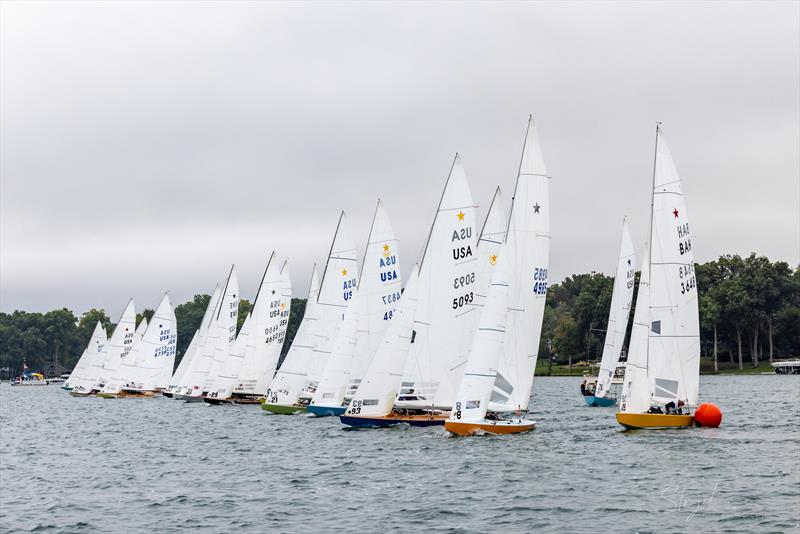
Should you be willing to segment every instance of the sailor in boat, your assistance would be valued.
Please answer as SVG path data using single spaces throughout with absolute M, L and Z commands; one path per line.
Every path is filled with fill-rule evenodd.
M 582 382 L 581 381 L 580 389 L 582 396 L 587 396 L 586 387 L 587 382 L 585 378 L 584 378 Z
M 678 399 L 676 405 L 675 401 L 671 401 L 665 405 L 665 413 L 671 415 L 683 415 L 683 408 L 685 404 L 683 400 Z

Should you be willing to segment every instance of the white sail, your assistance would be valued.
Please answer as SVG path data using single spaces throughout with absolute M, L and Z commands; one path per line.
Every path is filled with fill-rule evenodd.
M 203 344 L 212 320 L 214 310 L 217 306 L 221 295 L 221 291 L 219 285 L 217 285 L 209 300 L 207 305 L 199 327 L 196 331 L 179 364 L 170 382 L 170 389 L 176 390 L 176 389 L 187 386 L 184 382 L 186 374 L 198 352 L 199 348 Z
M 235 338 L 238 314 L 239 294 L 238 281 L 234 266 L 232 266 L 217 306 L 214 310 L 205 340 L 199 348 L 197 354 L 192 360 L 184 381 L 192 396 L 197 397 L 202 395 L 210 371 L 215 362 L 215 355 L 222 361 L 229 351 L 231 343 Z
M 419 273 L 418 266 L 414 266 L 394 316 L 368 365 L 364 375 L 347 409 L 347 415 L 382 416 L 391 412 L 399 390 L 414 334 L 414 318 L 417 310 Z
M 317 301 L 318 328 L 317 333 L 321 340 L 313 350 L 311 362 L 307 372 L 305 390 L 301 396 L 311 398 L 322 376 L 333 348 L 337 332 L 344 320 L 345 314 L 351 302 L 358 283 L 357 264 L 357 250 L 347 222 L 346 215 L 342 211 L 334 236 L 323 276 Z
M 366 247 L 357 291 L 354 295 L 344 321 L 338 332 L 330 358 L 312 401 L 315 405 L 341 406 L 346 397 L 351 397 L 361 380 L 369 362 L 383 338 L 387 327 L 394 314 L 401 295 L 401 280 L 397 240 L 382 202 L 378 200 Z
M 134 378 L 130 380 L 130 385 L 137 390 L 146 391 L 151 391 L 161 388 L 166 388 L 173 369 L 176 350 L 177 330 L 174 313 L 169 297 L 165 294 L 145 330 L 142 339 L 134 345 L 131 355 L 136 367 Z
M 118 367 L 101 391 L 105 393 L 119 393 L 124 387 L 141 381 L 143 373 L 141 369 L 137 365 L 137 358 L 134 352 L 137 346 L 141 341 L 148 326 L 147 318 L 143 316 L 134 332 L 132 342 L 126 354 L 122 357 Z
M 419 298 L 415 320 L 415 340 L 412 345 L 397 403 L 397 407 L 422 408 L 450 408 L 466 361 L 475 311 L 476 257 L 475 207 L 460 157 L 456 154 L 431 229 L 420 266 L 419 279 Z
M 119 371 L 123 360 L 127 357 L 135 340 L 136 314 L 133 299 L 131 299 L 122 314 L 108 342 L 105 346 L 103 352 L 103 366 L 98 377 L 96 388 L 103 388 L 108 382 L 112 380 Z
M 508 223 L 503 205 L 503 201 L 500 187 L 497 187 L 491 203 L 479 237 L 477 246 L 478 254 L 478 260 L 476 270 L 476 293 L 474 306 L 480 307 L 485 299 L 493 271 L 497 261 L 499 250 L 505 241 Z
M 693 252 L 686 205 L 679 176 L 659 125 L 656 134 L 656 148 L 652 195 L 650 245 L 648 263 L 649 300 L 645 328 L 636 329 L 636 348 L 632 338 L 628 367 L 641 368 L 643 362 L 646 378 L 644 382 L 641 371 L 625 378 L 625 396 L 621 405 L 622 412 L 641 413 L 654 404 L 659 405 L 680 400 L 690 407 L 697 405 L 699 384 L 699 359 L 700 355 L 698 298 L 694 269 Z M 641 298 L 637 298 L 635 318 L 639 318 L 639 307 Z M 646 332 L 646 348 L 639 347 Z M 646 279 L 643 271 L 641 278 Z
M 506 241 L 506 250 L 513 262 L 507 266 L 511 282 L 510 289 L 509 314 L 501 358 L 490 411 L 527 411 L 531 393 L 539 346 L 548 282 L 548 268 L 550 237 L 549 177 L 543 158 L 533 119 L 530 117 L 513 199 Z
M 255 298 L 251 312 L 246 321 L 250 323 L 243 336 L 244 327 L 237 338 L 215 381 L 214 390 L 209 392 L 212 396 L 222 399 L 229 398 L 237 387 L 241 390 L 246 386 L 252 391 L 258 379 L 277 363 L 274 348 L 276 344 L 268 342 L 281 320 L 281 269 L 276 260 L 274 251 L 270 256 Z
M 649 316 L 650 310 L 650 253 L 648 244 L 645 251 L 639 283 L 631 335 L 626 363 L 624 383 L 620 400 L 620 412 L 643 413 L 651 407 L 650 391 L 648 380 L 648 359 L 647 355 L 648 333 L 650 326 Z
M 320 284 L 315 264 L 313 271 L 309 292 L 302 321 L 293 339 L 292 344 L 280 368 L 277 372 L 266 393 L 267 402 L 272 404 L 291 405 L 296 403 L 305 384 L 307 375 L 313 356 L 313 350 L 320 341 L 320 336 L 318 335 L 319 319 L 317 301 L 320 289 Z
M 615 276 L 604 345 L 595 392 L 595 397 L 605 397 L 608 393 L 615 370 L 618 364 L 623 347 L 631 307 L 635 278 L 635 253 L 626 218 L 624 219 L 618 261 Z
M 700 349 L 698 300 L 691 238 L 688 215 L 680 180 L 667 145 L 658 127 L 652 218 L 650 270 L 650 330 L 648 339 L 649 375 L 651 391 L 656 402 L 682 400 L 689 406 L 696 406 L 698 395 Z
M 101 371 L 104 358 L 103 352 L 105 345 L 108 341 L 106 331 L 102 324 L 98 321 L 87 346 L 78 362 L 69 377 L 65 383 L 65 387 L 81 387 L 87 389 L 91 389 L 97 382 Z
M 466 422 L 477 422 L 483 420 L 487 411 L 497 375 L 497 369 L 505 336 L 508 311 L 510 276 L 504 266 L 506 262 L 514 262 L 505 249 L 501 248 L 498 252 L 484 304 L 481 310 L 478 327 L 472 340 L 469 356 L 449 418 L 451 421 Z
M 268 320 L 263 329 L 265 336 L 263 342 L 267 349 L 262 360 L 262 371 L 257 370 L 252 373 L 256 378 L 254 385 L 240 376 L 239 385 L 234 389 L 235 393 L 261 396 L 265 394 L 274 377 L 284 342 L 291 311 L 292 287 L 291 277 L 288 262 L 284 261 L 280 274 L 279 288 L 277 298 L 271 298 L 269 306 Z M 254 350 L 252 354 L 258 354 Z

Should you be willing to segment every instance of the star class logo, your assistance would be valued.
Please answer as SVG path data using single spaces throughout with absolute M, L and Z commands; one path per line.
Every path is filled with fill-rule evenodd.
M 497 261 L 497 255 L 494 254 L 489 256 L 489 262 L 491 265 L 495 265 Z
M 348 272 L 346 268 L 343 268 L 341 272 L 342 276 L 347 276 Z
M 459 213 L 457 215 L 459 221 L 463 221 L 465 216 L 466 215 L 462 212 L 464 211 L 459 211 Z
M 627 262 L 628 266 L 630 266 L 632 262 L 631 263 L 631 259 L 628 259 Z
M 676 207 L 672 212 L 674 216 L 676 218 L 680 217 L 679 216 L 679 212 Z
M 541 205 L 537 202 L 532 206 L 534 210 L 535 215 L 536 214 L 540 213 L 540 211 Z
M 391 253 L 390 251 L 390 247 L 388 244 L 384 244 L 383 249 L 383 256 L 385 257 L 389 257 Z
M 285 309 L 286 306 L 285 303 L 282 302 L 279 307 L 281 310 Z

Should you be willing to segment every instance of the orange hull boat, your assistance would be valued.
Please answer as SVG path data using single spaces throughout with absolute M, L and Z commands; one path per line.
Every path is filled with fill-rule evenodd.
M 535 427 L 535 422 L 523 420 L 506 420 L 492 421 L 484 420 L 480 422 L 463 422 L 447 421 L 445 424 L 445 430 L 456 435 L 464 437 L 479 434 L 490 434 L 494 435 L 522 433 L 532 431 Z
M 618 412 L 616 415 L 617 422 L 628 429 L 647 429 L 688 427 L 695 425 L 693 416 L 689 415 L 647 414 L 639 414 Z

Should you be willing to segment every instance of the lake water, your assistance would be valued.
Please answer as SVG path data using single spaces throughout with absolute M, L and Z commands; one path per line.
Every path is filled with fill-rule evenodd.
M 11 388 L 7 383 L 0 386 L 0 531 L 7 532 L 490 532 L 755 532 L 800 532 L 800 376 L 701 376 L 701 401 L 716 402 L 725 412 L 722 428 L 624 432 L 615 422 L 613 409 L 585 407 L 579 395 L 579 378 L 537 378 L 534 387 L 533 417 L 539 424 L 530 434 L 502 437 L 448 438 L 443 429 L 404 428 L 345 430 L 337 418 L 268 415 L 256 406 L 214 406 L 163 399 L 125 399 L 73 398 L 59 388 Z

